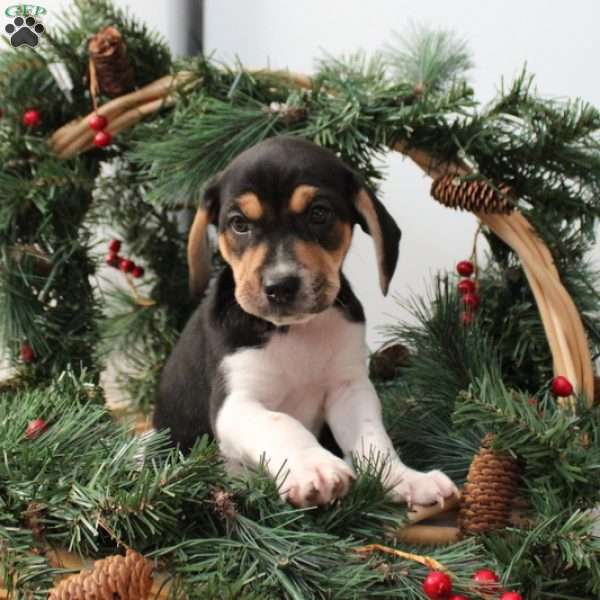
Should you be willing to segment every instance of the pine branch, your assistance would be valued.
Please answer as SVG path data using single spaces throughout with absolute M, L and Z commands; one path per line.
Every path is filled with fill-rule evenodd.
M 245 107 L 201 96 L 176 115 L 169 129 L 162 128 L 154 132 L 154 141 L 142 140 L 138 142 L 132 155 L 134 160 L 145 164 L 149 180 L 156 184 L 150 196 L 155 201 L 195 206 L 199 200 L 201 191 L 206 181 L 220 171 L 239 153 L 269 136 L 281 131 L 277 116 L 270 113 L 267 107 L 249 98 Z
M 423 26 L 412 25 L 411 31 L 404 35 L 395 34 L 395 45 L 388 45 L 386 58 L 393 71 L 396 80 L 409 82 L 414 86 L 421 85 L 425 90 L 437 93 L 446 90 L 454 81 L 464 78 L 467 71 L 474 66 L 466 42 L 458 38 L 453 32 L 440 30 L 431 30 Z
M 403 371 L 402 381 L 408 388 L 411 394 L 419 399 L 419 410 L 426 413 L 449 414 L 459 392 L 466 389 L 472 379 L 487 371 L 500 375 L 500 360 L 492 340 L 475 323 L 473 327 L 464 327 L 461 319 L 460 299 L 449 277 L 438 276 L 433 290 L 424 298 L 416 298 L 403 304 L 411 313 L 417 325 L 410 325 L 401 323 L 390 325 L 383 329 L 389 341 L 395 341 L 406 345 L 412 353 L 410 363 Z
M 505 565 L 505 578 L 520 581 L 523 593 L 529 593 L 529 597 L 574 599 L 583 598 L 593 598 L 597 596 L 600 582 L 599 543 L 598 538 L 593 531 L 595 519 L 590 512 L 576 509 L 560 510 L 563 504 L 556 496 L 556 491 L 547 485 L 545 489 L 549 497 L 558 500 L 552 504 L 553 511 L 542 511 L 537 518 L 535 526 L 528 530 L 509 529 L 497 535 L 484 538 L 484 543 Z M 542 496 L 535 496 L 537 508 L 541 508 Z
M 60 15 L 59 25 L 54 32 L 48 32 L 52 43 L 51 55 L 67 61 L 77 83 L 77 91 L 82 92 L 81 83 L 86 75 L 88 63 L 87 44 L 89 37 L 109 25 L 117 28 L 126 41 L 128 56 L 134 68 L 136 84 L 141 87 L 166 74 L 171 66 L 171 57 L 167 42 L 156 33 L 150 30 L 145 23 L 131 16 L 127 9 L 122 9 L 116 6 L 109 0 L 76 0 L 71 7 Z
M 487 429 L 497 434 L 493 447 L 511 451 L 526 462 L 525 480 L 535 487 L 539 482 L 552 481 L 565 495 L 565 501 L 573 502 L 576 497 L 589 506 L 598 501 L 598 493 L 589 476 L 600 467 L 600 439 L 596 414 L 598 408 L 587 409 L 581 404 L 576 415 L 560 409 L 554 399 L 546 393 L 539 402 L 530 402 L 530 396 L 507 389 L 501 380 L 488 374 L 473 381 L 468 393 L 461 395 L 453 417 L 455 424 L 462 428 L 468 428 L 484 422 Z M 549 472 L 547 464 L 552 464 L 556 467 Z
M 164 434 L 134 437 L 112 421 L 101 404 L 81 403 L 80 396 L 97 395 L 95 385 L 67 373 L 46 390 L 40 387 L 0 396 L 0 422 L 5 424 L 5 434 L 0 442 L 0 451 L 6 459 L 0 464 L 0 477 L 3 483 L 0 499 L 4 502 L 7 526 L 16 527 L 24 510 L 34 501 L 39 510 L 42 534 L 47 541 L 86 553 L 112 554 L 123 543 L 164 559 L 194 598 L 220 584 L 253 593 L 298 598 L 324 598 L 333 591 L 348 599 L 368 590 L 383 597 L 420 598 L 420 588 L 425 568 L 407 560 L 390 561 L 384 570 L 374 568 L 382 563 L 374 558 L 365 562 L 351 552 L 357 540 L 349 535 L 352 531 L 363 539 L 378 540 L 383 536 L 383 525 L 391 522 L 380 485 L 372 473 L 365 472 L 352 494 L 328 515 L 324 509 L 315 514 L 296 510 L 279 500 L 276 483 L 262 471 L 235 480 L 225 475 L 215 446 L 200 440 L 186 458 L 169 448 Z M 437 550 L 431 554 L 457 574 L 457 586 L 465 586 L 467 578 L 460 574 L 472 571 L 480 558 L 481 548 L 471 541 L 446 550 Z M 31 418 L 43 418 L 48 425 L 47 431 L 31 441 L 22 435 Z M 26 550 L 21 549 L 14 560 L 26 560 Z M 15 404 L 24 408 L 15 415 Z
M 54 579 L 64 574 L 66 570 L 50 566 L 46 558 L 39 552 L 38 543 L 34 540 L 31 531 L 14 525 L 14 521 L 8 515 L 0 513 L 0 578 L 4 589 L 8 590 L 16 600 L 29 598 L 42 599 L 47 598 L 48 590 L 52 587 Z M 4 512 L 3 506 L 0 511 Z

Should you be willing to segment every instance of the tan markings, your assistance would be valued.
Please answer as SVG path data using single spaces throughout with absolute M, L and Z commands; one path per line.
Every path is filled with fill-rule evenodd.
M 388 293 L 389 279 L 386 273 L 384 258 L 385 258 L 383 234 L 380 226 L 379 219 L 376 213 L 371 199 L 367 191 L 362 188 L 357 195 L 355 202 L 356 207 L 358 211 L 365 219 L 370 234 L 374 242 L 379 274 L 379 280 L 381 289 L 384 295 Z
M 197 210 L 188 238 L 187 254 L 189 274 L 190 290 L 194 296 L 199 296 L 203 290 L 208 280 L 211 266 L 211 261 L 207 236 L 206 233 L 209 221 L 209 217 L 208 213 L 205 209 L 201 208 Z
M 339 273 L 344 259 L 350 245 L 352 234 L 350 225 L 340 223 L 337 227 L 339 232 L 340 242 L 339 246 L 335 250 L 329 251 L 317 244 L 298 240 L 294 245 L 294 253 L 298 261 L 313 274 L 320 274 L 324 276 L 329 285 L 329 293 L 333 296 L 327 299 L 332 302 L 339 289 Z
M 244 215 L 251 220 L 258 220 L 263 216 L 264 210 L 260 200 L 256 194 L 249 192 L 237 197 L 237 204 Z
M 341 223 L 336 224 L 336 231 L 338 234 L 340 239 L 340 243 L 337 249 L 331 252 L 331 255 L 339 266 L 338 269 L 340 268 L 350 246 L 352 239 L 352 228 L 349 224 Z
M 289 210 L 293 213 L 300 214 L 304 212 L 310 202 L 318 191 L 316 187 L 305 185 L 301 185 L 296 187 L 289 201 Z
M 231 266 L 236 286 L 235 293 L 236 298 L 244 310 L 253 314 L 258 314 L 262 288 L 260 271 L 268 252 L 268 246 L 264 243 L 248 247 L 239 258 L 232 250 L 231 241 L 226 234 L 221 233 L 218 237 L 218 245 L 221 253 L 226 262 Z
M 223 233 L 219 233 L 218 238 L 218 246 L 222 256 L 227 263 L 231 264 L 231 258 L 232 254 L 230 244 L 227 236 Z

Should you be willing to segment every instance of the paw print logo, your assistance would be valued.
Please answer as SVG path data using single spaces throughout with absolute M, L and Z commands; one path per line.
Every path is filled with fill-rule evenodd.
M 44 31 L 44 26 L 40 23 L 36 23 L 34 16 L 28 16 L 24 19 L 22 16 L 17 16 L 12 23 L 5 26 L 6 33 L 10 35 L 10 42 L 13 47 L 18 47 L 24 44 L 34 47 L 38 45 L 39 37 Z

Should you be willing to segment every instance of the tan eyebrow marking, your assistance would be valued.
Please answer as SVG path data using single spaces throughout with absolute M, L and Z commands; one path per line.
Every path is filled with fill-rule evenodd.
M 296 187 L 289 201 L 289 208 L 291 212 L 298 214 L 304 212 L 310 202 L 314 197 L 318 190 L 316 187 L 305 185 L 301 185 Z
M 258 220 L 263 216 L 264 210 L 260 200 L 257 195 L 251 192 L 248 192 L 237 198 L 237 205 L 246 217 L 251 220 Z

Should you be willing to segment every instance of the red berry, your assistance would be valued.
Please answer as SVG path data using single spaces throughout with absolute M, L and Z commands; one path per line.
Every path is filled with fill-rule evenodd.
M 23 114 L 22 121 L 24 125 L 30 127 L 34 127 L 38 125 L 41 121 L 41 114 L 38 110 L 32 109 L 27 111 Z
M 119 264 L 119 269 L 124 272 L 126 273 L 130 273 L 135 267 L 135 266 L 134 262 L 129 259 L 121 259 L 120 263 Z
M 25 363 L 30 363 L 34 362 L 35 358 L 34 352 L 31 346 L 27 343 L 23 343 L 21 346 L 20 351 L 21 360 Z
M 476 310 L 479 306 L 481 302 L 481 299 L 479 295 L 475 293 L 466 293 L 463 297 L 463 302 L 466 307 L 471 310 Z
M 430 599 L 435 600 L 446 598 L 452 591 L 452 583 L 451 579 L 447 574 L 440 571 L 431 571 L 424 580 L 423 585 L 423 591 Z
M 499 600 L 523 600 L 523 598 L 521 594 L 517 592 L 512 592 L 508 591 L 510 592 L 505 592 L 501 595 Z
M 458 595 L 454 595 L 450 596 L 448 600 L 468 600 L 470 599 L 466 596 L 462 594 L 456 594 Z
M 95 113 L 88 119 L 88 123 L 91 128 L 96 131 L 100 131 L 104 129 L 108 125 L 108 121 L 106 117 L 97 113 Z
M 116 253 L 118 253 L 121 248 L 121 241 L 116 239 L 114 239 L 109 242 L 108 247 L 109 251 Z
M 479 583 L 488 584 L 494 584 L 498 583 L 499 579 L 495 572 L 489 569 L 481 569 L 473 573 L 472 580 Z
M 459 274 L 464 277 L 469 277 L 473 274 L 474 270 L 474 266 L 471 261 L 463 260 L 456 264 L 456 269 Z
M 121 257 L 115 252 L 109 252 L 106 257 L 105 260 L 106 264 L 112 267 L 119 267 L 121 259 Z
M 112 140 L 112 135 L 107 131 L 103 130 L 97 132 L 94 137 L 93 141 L 94 145 L 100 148 L 108 146 Z
M 463 295 L 470 293 L 476 293 L 476 285 L 472 280 L 468 279 L 462 279 L 458 284 L 458 291 Z
M 141 278 L 144 274 L 144 268 L 136 265 L 132 270 L 131 273 L 132 277 L 137 278 Z
M 471 325 L 474 319 L 474 317 L 473 313 L 469 311 L 466 311 L 462 313 L 461 318 L 462 324 L 463 326 L 467 326 Z
M 36 438 L 47 429 L 47 424 L 43 419 L 39 418 L 29 422 L 26 429 L 25 434 L 27 439 L 31 440 Z
M 573 392 L 573 386 L 567 378 L 563 376 L 556 376 L 552 382 L 551 389 L 553 394 L 560 397 L 566 397 L 570 396 Z

